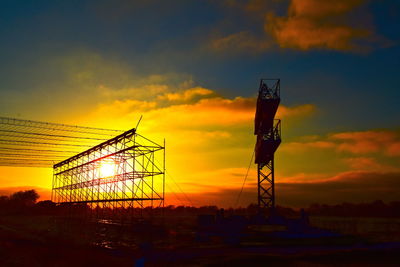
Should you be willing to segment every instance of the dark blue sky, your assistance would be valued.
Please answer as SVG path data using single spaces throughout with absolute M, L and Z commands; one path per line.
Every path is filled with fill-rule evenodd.
M 400 115 L 398 105 L 400 97 L 398 82 L 400 57 L 399 40 L 399 1 L 350 1 L 348 7 L 335 11 L 334 5 L 327 12 L 321 4 L 321 11 L 314 5 L 321 16 L 310 14 L 299 8 L 290 14 L 290 1 L 181 1 L 1 1 L 0 22 L 0 92 L 3 96 L 0 111 L 6 115 L 29 115 L 27 105 L 23 99 L 40 88 L 52 86 L 53 90 L 69 90 L 65 83 L 65 70 L 58 68 L 54 62 L 61 57 L 85 51 L 128 67 L 138 76 L 175 73 L 190 76 L 197 85 L 214 90 L 225 97 L 243 96 L 248 97 L 256 94 L 259 77 L 278 77 L 282 79 L 282 96 L 284 105 L 314 104 L 319 112 L 313 122 L 320 133 L 335 130 L 360 130 L 379 128 L 397 128 Z M 312 21 L 312 27 L 327 32 L 330 44 L 322 38 L 305 48 L 296 43 L 286 44 L 267 29 L 267 16 L 270 12 L 288 22 L 297 16 Z M 348 37 L 345 41 L 354 47 L 348 48 L 335 47 L 335 32 L 335 27 L 368 31 L 368 35 L 357 38 Z M 214 50 L 213 41 L 245 31 L 245 40 L 238 38 Z M 257 45 L 241 45 L 247 40 L 269 43 L 267 48 L 257 49 Z M 51 90 L 44 94 L 51 99 Z M 301 37 L 310 34 L 299 32 Z M 280 31 L 284 32 L 286 28 L 281 26 Z M 118 81 L 113 81 L 114 85 L 118 87 Z M 31 109 L 37 108 L 33 102 Z

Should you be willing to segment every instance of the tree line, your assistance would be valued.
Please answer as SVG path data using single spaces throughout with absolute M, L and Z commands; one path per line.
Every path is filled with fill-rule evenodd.
M 288 217 L 298 217 L 303 211 L 309 215 L 314 216 L 329 216 L 352 217 L 400 217 L 400 201 L 385 203 L 381 200 L 377 200 L 369 203 L 344 203 L 333 205 L 320 204 L 316 203 L 308 207 L 301 210 L 288 207 L 276 206 L 276 212 L 281 215 Z M 39 194 L 33 189 L 31 190 L 19 191 L 7 196 L 0 196 L 0 214 L 61 214 L 69 204 L 64 203 L 59 205 L 49 200 L 39 201 Z M 246 207 L 221 209 L 216 206 L 204 206 L 200 207 L 184 206 L 167 206 L 163 208 L 154 208 L 157 210 L 162 210 L 165 215 L 183 214 L 191 215 L 208 214 L 215 214 L 222 211 L 226 216 L 235 215 L 250 216 L 256 214 L 258 211 L 257 205 L 251 204 Z M 81 205 L 75 208 L 82 210 L 87 210 L 89 206 Z

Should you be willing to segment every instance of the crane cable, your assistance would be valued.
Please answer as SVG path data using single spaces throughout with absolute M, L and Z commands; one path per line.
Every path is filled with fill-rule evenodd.
M 240 198 L 242 193 L 248 176 L 250 168 L 251 168 L 251 164 L 252 164 L 255 153 L 255 148 L 254 148 L 248 168 L 245 176 L 243 182 L 242 186 L 237 198 L 235 205 L 236 208 L 238 204 L 240 200 Z

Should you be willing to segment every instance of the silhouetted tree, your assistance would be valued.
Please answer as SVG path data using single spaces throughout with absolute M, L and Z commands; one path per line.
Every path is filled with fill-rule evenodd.
M 25 191 L 19 191 L 15 193 L 12 194 L 9 198 L 9 199 L 11 203 L 27 207 L 33 207 L 39 197 L 39 194 L 34 190 L 27 190 Z
M 34 206 L 36 202 L 39 197 L 38 193 L 34 190 L 27 190 L 25 191 L 19 191 L 12 194 L 9 198 L 9 202 L 8 207 L 10 212 L 13 213 L 23 213 L 27 211 Z

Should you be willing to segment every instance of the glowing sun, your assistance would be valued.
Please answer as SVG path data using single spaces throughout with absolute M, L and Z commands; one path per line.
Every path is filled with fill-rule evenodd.
M 102 162 L 100 168 L 100 174 L 102 178 L 107 177 L 114 176 L 115 174 L 115 164 L 108 162 Z

